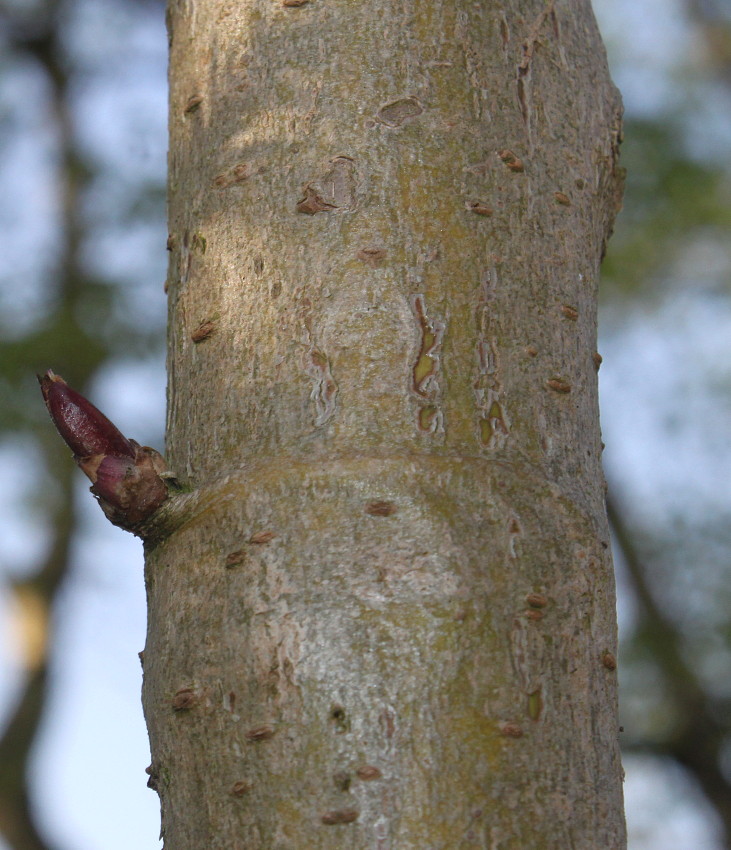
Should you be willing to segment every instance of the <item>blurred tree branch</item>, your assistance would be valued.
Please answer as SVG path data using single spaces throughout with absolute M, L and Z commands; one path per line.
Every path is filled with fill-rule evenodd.
M 151 256 L 135 257 L 130 267 L 98 262 L 100 245 L 107 251 L 112 236 L 140 229 L 159 235 L 160 259 L 164 253 L 163 174 L 151 177 L 149 168 L 135 169 L 135 157 L 150 156 L 150 140 L 133 135 L 135 156 L 125 153 L 123 170 L 114 151 L 95 152 L 88 144 L 91 126 L 85 117 L 90 77 L 101 70 L 116 75 L 126 38 L 139 32 L 139 12 L 150 12 L 147 20 L 159 22 L 160 54 L 164 49 L 163 0 L 0 0 L 0 40 L 5 49 L 0 71 L 16 84 L 0 112 L 8 147 L 34 151 L 30 158 L 54 195 L 52 213 L 26 195 L 14 196 L 26 188 L 19 182 L 0 202 L 0 212 L 17 223 L 15 230 L 30 246 L 31 260 L 18 260 L 36 276 L 25 287 L 17 284 L 23 273 L 7 262 L 1 277 L 9 292 L 33 290 L 31 312 L 21 312 L 29 299 L 9 299 L 15 307 L 0 316 L 9 333 L 0 342 L 0 429 L 11 438 L 22 434 L 36 464 L 25 506 L 48 536 L 47 550 L 30 577 L 6 577 L 11 610 L 19 614 L 22 638 L 18 649 L 23 677 L 16 699 L 0 731 L 0 836 L 15 850 L 48 850 L 34 816 L 35 807 L 27 785 L 30 759 L 47 706 L 51 668 L 64 668 L 52 658 L 53 636 L 48 634 L 58 590 L 72 568 L 71 547 L 79 517 L 73 494 L 78 482 L 71 459 L 59 446 L 48 420 L 33 373 L 53 367 L 84 393 L 113 356 L 122 356 L 128 361 L 161 348 L 164 313 L 161 282 L 158 305 L 134 263 L 156 276 Z M 117 56 L 78 36 L 112 20 L 122 25 L 106 43 L 121 46 Z M 123 109 L 118 109 L 120 141 L 136 127 Z M 136 48 L 155 70 L 154 50 L 138 42 Z M 89 207 L 98 189 L 104 193 L 92 212 Z M 23 98 L 29 79 L 34 98 Z M 15 209 L 22 202 L 28 223 Z M 16 313 L 22 319 L 17 328 L 13 323 Z
M 0 783 L 0 833 L 14 850 L 46 850 L 50 846 L 41 836 L 35 824 L 26 776 L 30 754 L 44 712 L 49 675 L 48 643 L 50 612 L 57 591 L 69 568 L 69 554 L 76 514 L 72 498 L 74 466 L 69 462 L 64 462 L 57 471 L 57 480 L 61 488 L 59 504 L 51 519 L 52 537 L 50 550 L 38 573 L 25 581 L 13 583 L 11 592 L 19 604 L 21 616 L 34 617 L 43 620 L 32 627 L 35 633 L 41 630 L 46 643 L 38 654 L 26 650 L 26 678 L 18 702 L 0 740 L 0 762 L 3 766 Z
M 714 70 L 726 85 L 731 85 L 731 13 L 726 0 L 686 0 L 689 17 L 698 25 L 707 47 L 709 60 Z
M 52 1 L 29 17 L 11 18 L 10 34 L 13 51 L 31 58 L 42 68 L 50 86 L 49 110 L 56 129 L 59 251 L 51 309 L 42 328 L 28 337 L 2 345 L 7 380 L 21 382 L 30 362 L 21 354 L 30 348 L 68 373 L 78 386 L 85 387 L 107 354 L 85 331 L 78 321 L 78 311 L 90 284 L 79 265 L 79 249 L 83 231 L 81 197 L 88 175 L 78 154 L 69 98 L 69 73 L 62 56 L 57 25 L 60 4 Z M 38 618 L 46 622 L 39 624 L 45 636 L 45 644 L 37 654 L 21 649 L 28 661 L 18 701 L 0 740 L 0 763 L 3 767 L 0 785 L 0 833 L 14 850 L 48 850 L 49 846 L 36 825 L 27 780 L 29 760 L 46 705 L 49 677 L 49 624 L 56 594 L 70 568 L 70 550 L 77 514 L 73 496 L 74 474 L 70 457 L 60 457 L 53 435 L 49 434 L 48 447 L 44 447 L 46 465 L 52 469 L 58 490 L 47 518 L 51 536 L 48 552 L 38 571 L 30 578 L 12 583 L 10 591 L 22 616 Z M 5 17 L 13 15 L 5 8 Z
M 707 693 L 695 671 L 685 658 L 682 633 L 671 617 L 666 614 L 662 601 L 653 591 L 650 571 L 640 552 L 635 535 L 626 522 L 615 498 L 610 496 L 607 501 L 608 514 L 615 541 L 630 578 L 643 620 L 642 635 L 665 682 L 674 704 L 676 720 L 671 734 L 660 740 L 633 739 L 631 729 L 624 748 L 653 753 L 673 759 L 689 771 L 699 784 L 722 821 L 726 847 L 731 847 L 731 786 L 721 767 L 723 746 L 731 734 L 731 717 L 726 706 L 722 706 Z

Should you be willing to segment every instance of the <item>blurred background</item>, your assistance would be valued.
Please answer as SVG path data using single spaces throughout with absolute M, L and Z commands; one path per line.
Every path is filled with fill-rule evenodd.
M 5 850 L 159 850 L 158 796 L 145 787 L 149 752 L 139 697 L 145 622 L 141 543 L 107 523 L 47 418 L 33 373 L 52 367 L 141 443 L 162 447 L 164 420 L 166 40 L 163 0 L 0 0 L 0 595 L 0 849 Z M 606 468 L 619 588 L 621 701 L 630 850 L 731 850 L 731 369 L 731 8 L 729 0 L 594 0 L 615 80 L 623 93 L 627 116 L 622 161 L 629 171 L 625 204 L 604 267 L 600 330 L 602 410 Z

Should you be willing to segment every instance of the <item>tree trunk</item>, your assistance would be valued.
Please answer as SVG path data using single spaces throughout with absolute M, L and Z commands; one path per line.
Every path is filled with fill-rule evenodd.
M 622 190 L 616 161 L 621 111 L 588 0 L 418 0 L 409 4 L 387 0 L 171 0 L 169 375 L 168 463 L 188 493 L 172 500 L 147 545 L 149 621 L 143 696 L 153 752 L 151 783 L 161 794 L 164 839 L 169 850 L 292 850 L 624 847 L 616 697 L 614 592 L 600 461 L 595 345 L 598 266 Z

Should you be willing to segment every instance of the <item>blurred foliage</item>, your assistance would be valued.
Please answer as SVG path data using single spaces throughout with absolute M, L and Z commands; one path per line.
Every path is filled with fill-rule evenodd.
M 624 205 L 603 268 L 606 299 L 621 294 L 633 297 L 651 294 L 659 287 L 664 287 L 692 241 L 697 238 L 712 239 L 727 251 L 731 223 L 730 176 L 727 163 L 692 158 L 684 141 L 678 118 L 663 116 L 657 120 L 627 118 L 625 122 L 625 138 L 622 149 L 622 162 L 628 173 Z
M 51 367 L 81 391 L 87 390 L 102 368 L 119 358 L 131 363 L 153 357 L 161 361 L 164 344 L 165 303 L 162 288 L 165 267 L 164 110 L 164 42 L 163 0 L 1 0 L 0 7 L 0 217 L 3 227 L 5 261 L 0 267 L 0 433 L 33 435 L 57 455 L 34 375 Z M 157 42 L 149 44 L 150 23 L 157 22 Z M 105 80 L 108 87 L 101 97 L 94 81 Z M 95 139 L 94 123 L 105 130 Z M 158 85 L 149 87 L 153 74 Z M 145 97 L 149 88 L 158 95 Z
M 3 228 L 4 258 L 0 276 L 0 447 L 17 447 L 31 454 L 24 466 L 34 472 L 12 496 L 24 502 L 24 521 L 15 534 L 43 535 L 45 545 L 15 548 L 19 558 L 2 577 L 23 634 L 33 643 L 18 647 L 20 682 L 0 739 L 0 834 L 12 850 L 46 850 L 51 846 L 37 824 L 26 774 L 47 702 L 52 645 L 51 611 L 73 564 L 73 544 L 80 525 L 73 466 L 49 423 L 34 375 L 51 367 L 86 395 L 102 370 L 120 359 L 130 364 L 155 356 L 160 361 L 164 342 L 165 213 L 164 208 L 165 117 L 163 4 L 154 0 L 3 0 L 0 4 L 0 219 Z M 154 42 L 148 41 L 153 23 L 157 28 Z
M 637 487 L 637 470 L 609 463 L 610 513 L 626 597 L 620 670 L 624 752 L 644 756 L 654 770 L 678 764 L 710 803 L 708 834 L 717 836 L 715 847 L 731 847 L 731 681 L 731 605 L 729 509 L 722 499 L 708 492 L 703 499 L 693 498 L 690 485 L 686 501 L 658 491 L 653 505 L 644 503 L 649 488 Z M 624 206 L 603 267 L 603 301 L 605 314 L 611 317 L 609 334 L 623 334 L 623 316 L 640 305 L 648 318 L 647 336 L 665 332 L 650 308 L 686 298 L 731 301 L 731 8 L 721 0 L 684 0 L 676 10 L 681 16 L 679 41 L 666 54 L 668 83 L 655 104 L 629 91 L 622 161 L 628 172 Z M 689 421 L 696 411 L 682 391 L 667 399 L 665 412 L 656 414 L 654 439 L 676 445 L 671 432 L 681 424 L 701 433 L 712 426 L 710 421 Z M 704 372 L 689 371 L 684 380 L 721 403 L 731 398 L 731 365 Z M 663 49 L 659 32 L 654 43 L 640 39 L 646 52 L 631 57 L 620 40 L 608 46 L 616 66 L 629 62 L 639 88 L 649 52 Z M 641 387 L 622 403 L 643 404 Z M 678 360 L 666 364 L 680 374 L 691 367 Z M 704 329 L 687 326 L 685 334 L 704 334 Z M 638 380 L 629 374 L 623 378 L 628 387 Z M 687 484 L 680 478 L 676 484 L 681 491 Z

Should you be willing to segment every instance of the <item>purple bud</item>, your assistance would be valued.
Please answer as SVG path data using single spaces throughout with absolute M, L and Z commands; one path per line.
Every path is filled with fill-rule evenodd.
M 126 487 L 139 477 L 139 473 L 133 461 L 128 458 L 121 458 L 109 455 L 101 460 L 95 472 L 95 482 L 92 489 L 94 494 L 120 510 L 124 510 L 129 500 L 129 494 Z
M 91 403 L 50 370 L 39 380 L 47 408 L 61 436 L 74 453 L 77 464 L 93 483 L 91 490 L 97 497 L 104 512 L 113 523 L 132 530 L 155 512 L 168 496 L 167 486 L 161 476 L 165 471 L 164 458 L 153 449 L 141 446 L 133 440 L 128 439 Z
M 110 521 L 123 527 L 134 526 L 151 515 L 166 500 L 168 493 L 165 481 L 158 476 L 164 464 L 161 457 L 155 450 L 135 444 L 135 460 L 108 456 L 103 459 L 96 470 L 96 481 L 90 490 L 98 497 L 102 508 Z
M 38 376 L 45 403 L 50 415 L 59 433 L 77 458 L 86 458 L 98 455 L 110 455 L 133 459 L 135 455 L 134 447 L 109 420 L 93 405 L 79 393 L 69 387 L 61 377 L 48 370 L 45 376 Z

